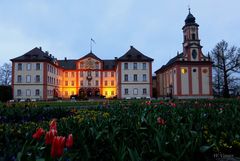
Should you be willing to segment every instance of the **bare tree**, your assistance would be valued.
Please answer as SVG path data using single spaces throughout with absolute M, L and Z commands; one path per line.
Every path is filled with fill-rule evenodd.
M 6 85 L 4 86 L 9 85 L 11 84 L 12 74 L 12 68 L 11 63 L 4 63 L 0 68 L 0 84 L 2 85 Z
M 229 91 L 231 86 L 235 84 L 234 82 L 238 79 L 235 73 L 240 73 L 240 49 L 235 46 L 233 46 L 229 47 L 227 42 L 223 40 L 219 42 L 211 52 L 211 58 L 214 64 L 213 63 L 214 71 L 214 77 L 215 87 L 217 87 L 218 92 L 222 93 L 223 97 L 230 97 L 230 95 Z

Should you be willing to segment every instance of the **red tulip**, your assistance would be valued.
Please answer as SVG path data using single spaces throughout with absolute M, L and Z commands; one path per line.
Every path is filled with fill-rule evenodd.
M 52 129 L 46 133 L 45 138 L 45 144 L 48 144 L 46 145 L 51 144 L 52 144 L 54 136 L 57 136 L 57 130 Z
M 71 134 L 69 134 L 67 139 L 66 142 L 66 146 L 67 148 L 71 148 L 73 145 L 73 135 Z
M 51 152 L 51 157 L 54 158 L 58 157 L 58 158 L 62 156 L 64 151 L 65 141 L 65 137 L 61 136 L 55 136 L 52 143 Z
M 57 122 L 56 121 L 58 120 L 54 119 L 50 122 L 50 125 L 49 123 L 50 129 L 58 130 L 57 129 Z
M 41 136 L 46 132 L 41 128 L 38 128 L 35 133 L 34 133 L 32 137 L 35 139 L 40 140 Z
M 160 125 L 165 125 L 166 123 L 166 121 L 160 117 L 157 118 L 157 123 Z

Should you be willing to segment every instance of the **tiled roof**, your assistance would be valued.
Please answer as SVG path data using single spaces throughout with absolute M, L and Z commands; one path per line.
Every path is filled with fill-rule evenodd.
M 32 61 L 48 61 L 52 62 L 56 60 L 56 58 L 55 58 L 50 54 L 47 53 L 49 52 L 45 52 L 40 49 L 42 48 L 38 48 L 36 47 L 34 48 L 28 52 L 24 54 L 21 56 L 11 59 L 11 61 L 27 61 L 25 62 Z
M 76 68 L 76 60 L 58 60 L 59 66 L 67 70 L 75 70 Z
M 115 69 L 116 65 L 116 61 L 114 60 L 103 60 L 103 70 L 110 70 Z
M 130 50 L 126 51 L 128 52 L 126 53 L 122 56 L 119 58 L 118 57 L 118 61 L 153 61 L 153 59 L 149 57 L 146 56 L 132 46 L 131 45 Z

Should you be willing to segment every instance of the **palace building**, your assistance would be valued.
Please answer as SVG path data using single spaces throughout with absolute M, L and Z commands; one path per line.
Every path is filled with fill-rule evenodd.
M 199 37 L 199 25 L 195 22 L 195 18 L 191 13 L 189 8 L 189 14 L 185 20 L 185 24 L 182 29 L 183 31 L 183 52 L 177 54 L 158 70 L 155 72 L 157 77 L 152 77 L 152 65 L 153 59 L 143 54 L 132 46 L 125 54 L 118 58 L 116 57 L 111 60 L 105 60 L 101 59 L 91 52 L 84 56 L 78 59 L 70 59 L 58 60 L 48 53 L 37 47 L 19 57 L 12 59 L 12 81 L 13 95 L 15 100 L 25 99 L 46 100 L 57 98 L 69 99 L 70 97 L 75 95 L 94 98 L 103 96 L 106 98 L 130 99 L 151 98 L 153 92 L 155 97 L 168 97 L 181 99 L 196 98 L 212 98 L 212 63 L 209 56 L 205 56 L 202 52 L 202 48 Z
M 170 97 L 182 99 L 191 98 L 212 98 L 212 63 L 210 57 L 206 57 L 202 52 L 202 47 L 200 43 L 199 35 L 198 30 L 199 25 L 195 21 L 195 17 L 191 13 L 189 9 L 189 14 L 185 20 L 185 24 L 182 29 L 183 31 L 183 53 L 178 53 L 175 57 L 168 61 L 168 63 L 155 72 L 157 79 L 157 97 Z
M 128 99 L 135 98 L 150 98 L 152 95 L 152 63 L 153 59 L 146 56 L 132 46 L 131 46 L 128 52 L 121 57 L 110 60 L 103 60 L 101 59 L 91 52 L 79 59 L 70 59 L 58 60 L 48 53 L 37 47 L 19 57 L 12 59 L 12 81 L 13 95 L 15 100 L 27 99 L 36 100 L 49 100 L 57 98 L 69 99 L 71 95 L 76 95 L 96 98 L 102 96 L 106 98 L 116 97 L 121 99 L 124 98 Z

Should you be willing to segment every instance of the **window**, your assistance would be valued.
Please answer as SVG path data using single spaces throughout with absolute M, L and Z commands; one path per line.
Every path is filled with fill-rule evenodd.
M 107 90 L 106 92 L 105 90 L 105 96 L 109 95 L 108 94 Z
M 22 94 L 22 92 L 19 88 L 17 91 L 17 96 L 21 96 Z
M 108 84 L 108 81 L 105 81 L 105 86 L 109 85 Z
M 98 69 L 99 69 L 99 63 L 97 61 L 95 64 L 95 68 Z
M 114 80 L 111 81 L 111 86 L 114 86 Z
M 111 77 L 114 77 L 114 72 L 112 71 L 111 73 Z
M 124 69 L 128 69 L 128 63 L 124 63 Z
M 83 77 L 83 71 L 80 71 L 80 77 Z
M 27 70 L 30 71 L 31 69 L 31 64 L 27 64 Z
M 74 86 L 74 81 L 73 82 L 72 80 L 71 85 Z
M 95 71 L 95 77 L 99 77 L 99 72 L 97 71 Z
M 136 70 L 137 70 L 137 63 L 134 63 L 133 65 L 133 69 Z
M 40 63 L 36 63 L 36 70 L 40 70 Z
M 193 69 L 193 72 L 196 72 L 196 69 Z
M 20 72 L 22 69 L 22 63 L 19 63 L 17 67 L 17 68 Z
M 40 75 L 36 75 L 36 79 L 35 77 L 36 81 L 35 79 L 36 82 L 40 82 Z
M 144 82 L 148 80 L 147 79 L 146 74 L 143 74 L 143 80 Z
M 26 91 L 26 96 L 31 96 L 31 91 L 32 90 L 28 89 Z
M 68 86 L 68 81 L 65 81 L 65 86 Z
M 80 83 L 81 86 L 83 86 L 83 80 L 81 80 Z
M 81 61 L 80 66 L 81 69 L 84 68 L 84 63 L 82 62 Z
M 195 38 L 195 34 L 193 32 L 192 36 L 192 40 L 193 40 L 197 39 Z
M 128 95 L 128 89 L 126 87 L 124 90 L 124 94 L 127 95 Z
M 91 71 L 88 71 L 87 74 L 87 76 L 91 76 Z
M 134 89 L 133 90 L 133 94 L 136 95 L 138 94 L 138 89 L 136 88 Z
M 68 77 L 68 72 L 65 72 L 65 77 Z
M 23 76 L 19 75 L 17 77 L 17 82 L 20 83 L 22 82 L 22 77 Z
M 40 95 L 40 90 L 38 89 L 35 90 L 35 95 L 38 96 Z
M 137 74 L 134 74 L 134 81 L 137 81 Z
M 146 63 L 144 63 L 142 64 L 143 70 L 146 70 Z
M 194 48 L 192 51 L 192 58 L 195 59 L 197 58 L 197 52 Z
M 65 96 L 68 96 L 68 91 L 65 91 Z
M 145 88 L 143 88 L 143 93 L 144 95 L 147 94 L 147 89 Z
M 181 71 L 182 74 L 186 74 L 187 73 L 187 69 L 186 68 L 182 68 Z
M 88 86 L 91 86 L 91 81 L 88 81 Z
M 107 77 L 108 76 L 108 72 L 104 72 L 104 76 Z
M 71 77 L 75 77 L 75 72 L 71 72 Z
M 99 86 L 99 82 L 100 81 L 96 80 L 95 85 L 98 86 Z
M 31 76 L 29 75 L 26 76 L 26 81 L 27 83 L 31 83 Z
M 114 95 L 114 91 L 111 91 L 111 95 L 113 96 Z
M 128 75 L 126 73 L 124 76 L 124 81 L 126 81 L 127 83 L 128 79 Z

